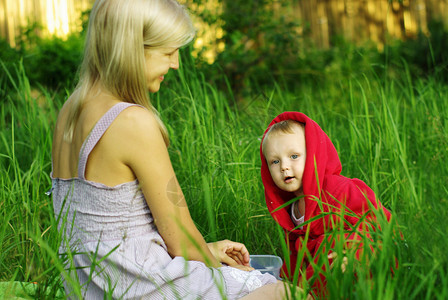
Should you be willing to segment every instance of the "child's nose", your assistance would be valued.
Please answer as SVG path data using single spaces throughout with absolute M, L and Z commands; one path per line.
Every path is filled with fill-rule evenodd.
M 281 168 L 282 171 L 289 170 L 289 164 L 285 163 L 282 163 Z

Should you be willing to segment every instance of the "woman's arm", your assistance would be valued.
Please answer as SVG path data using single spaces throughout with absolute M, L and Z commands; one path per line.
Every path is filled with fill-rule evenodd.
M 122 125 L 117 136 L 123 137 L 122 141 L 117 141 L 117 147 L 121 148 L 123 162 L 131 168 L 138 180 L 150 209 L 159 232 L 166 243 L 169 254 L 173 257 L 182 256 L 189 260 L 201 261 L 212 267 L 219 267 L 220 263 L 210 251 L 203 237 L 195 225 L 190 215 L 185 199 L 174 172 L 167 149 L 159 129 L 157 121 L 150 111 L 136 107 L 127 109 L 123 114 Z

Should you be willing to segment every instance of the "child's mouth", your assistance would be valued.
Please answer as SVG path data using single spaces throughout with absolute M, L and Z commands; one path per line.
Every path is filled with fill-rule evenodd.
M 287 176 L 289 177 L 285 177 L 284 182 L 287 183 L 291 182 L 295 177 L 291 176 Z

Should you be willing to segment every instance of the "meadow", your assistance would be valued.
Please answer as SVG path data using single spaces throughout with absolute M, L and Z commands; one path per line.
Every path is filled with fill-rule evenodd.
M 343 166 L 342 175 L 363 179 L 395 217 L 392 225 L 383 224 L 383 232 L 379 234 L 383 243 L 381 254 L 369 262 L 368 270 L 362 265 L 354 265 L 353 270 L 342 274 L 337 267 L 327 273 L 329 299 L 446 299 L 448 295 L 448 241 L 446 237 L 448 201 L 448 137 L 448 86 L 434 76 L 414 77 L 404 61 L 398 62 L 402 69 L 391 77 L 386 64 L 383 72 L 360 72 L 351 76 L 340 76 L 337 72 L 318 81 L 299 81 L 292 87 L 277 82 L 252 89 L 252 95 L 238 100 L 230 86 L 225 90 L 206 80 L 187 54 L 183 59 L 180 70 L 170 73 L 160 92 L 150 96 L 168 128 L 171 140 L 170 155 L 193 217 L 207 241 L 229 239 L 244 242 L 252 254 L 276 254 L 285 258 L 283 236 L 266 209 L 260 174 L 259 148 L 262 134 L 271 120 L 282 111 L 301 111 L 313 118 L 330 137 L 339 153 Z M 31 287 L 23 284 L 22 298 L 52 299 L 62 297 L 60 274 L 64 273 L 63 262 L 57 255 L 60 238 L 50 196 L 45 194 L 50 188 L 52 130 L 59 109 L 70 89 L 54 92 L 50 89 L 31 87 L 26 73 L 19 64 L 13 69 L 3 69 L 9 88 L 0 92 L 0 187 L 0 281 L 34 282 Z M 389 266 L 397 258 L 400 267 L 392 273 Z M 403 238 L 397 238 L 393 232 L 401 232 Z

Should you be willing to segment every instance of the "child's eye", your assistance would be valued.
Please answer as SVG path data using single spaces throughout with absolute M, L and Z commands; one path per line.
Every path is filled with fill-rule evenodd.
M 296 154 L 292 154 L 294 155 L 291 155 L 292 160 L 293 159 L 297 159 L 299 156 Z
M 278 164 L 279 162 L 279 160 L 275 160 L 271 161 L 271 164 Z

